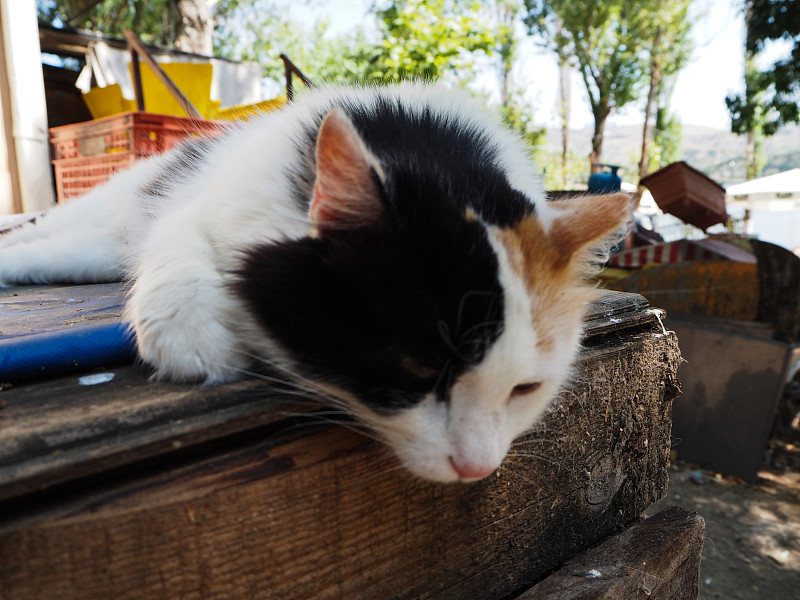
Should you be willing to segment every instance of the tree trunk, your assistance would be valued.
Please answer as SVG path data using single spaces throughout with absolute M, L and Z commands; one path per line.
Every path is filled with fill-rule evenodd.
M 561 189 L 567 189 L 568 169 L 569 139 L 569 122 L 571 103 L 571 74 L 569 65 L 566 56 L 559 55 L 559 96 L 562 138 L 561 167 Z M 560 17 L 556 18 L 556 35 L 560 35 L 562 28 L 562 22 Z
M 560 93 L 560 103 L 562 138 L 561 167 L 561 180 L 562 189 L 567 189 L 568 167 L 569 141 L 569 122 L 571 98 L 570 83 L 571 85 L 570 69 L 567 62 L 564 60 L 559 63 Z
M 208 0 L 177 0 L 178 18 L 176 24 L 176 37 L 175 44 L 178 49 L 188 52 L 210 56 L 213 50 L 212 45 L 213 22 Z
M 651 121 L 653 105 L 655 100 L 657 90 L 661 81 L 661 69 L 657 59 L 661 37 L 661 28 L 659 27 L 656 32 L 653 40 L 653 44 L 651 52 L 650 71 L 650 81 L 648 95 L 645 110 L 645 116 L 643 129 L 641 157 L 639 164 L 639 180 L 648 175 L 649 165 L 649 146 L 652 132 Z
M 594 131 L 592 139 L 592 151 L 590 157 L 590 164 L 602 163 L 602 150 L 604 131 L 605 122 L 610 111 L 607 109 L 604 110 L 598 110 L 594 111 L 594 116 L 595 120 Z
M 746 170 L 746 179 L 748 181 L 757 177 L 759 169 L 757 151 L 757 137 L 756 132 L 751 130 L 747 132 L 746 149 L 746 162 L 745 166 Z

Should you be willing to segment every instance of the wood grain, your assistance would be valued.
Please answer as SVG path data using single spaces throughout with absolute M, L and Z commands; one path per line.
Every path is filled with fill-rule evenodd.
M 0 599 L 40 598 L 43 589 L 51 597 L 119 599 L 132 598 L 500 598 L 522 591 L 573 554 L 618 529 L 666 492 L 671 404 L 676 392 L 674 376 L 679 358 L 675 337 L 653 324 L 649 331 L 636 328 L 627 337 L 615 331 L 613 343 L 597 345 L 585 353 L 575 384 L 559 398 L 538 428 L 520 442 L 496 476 L 471 485 L 437 485 L 414 479 L 401 470 L 384 446 L 343 427 L 325 425 L 252 429 L 249 437 L 230 436 L 179 460 L 168 453 L 144 462 L 141 473 L 132 468 L 93 478 L 59 495 L 0 511 Z
M 576 600 L 581 599 L 608 600 L 629 600 L 637 598 L 647 598 L 653 600 L 694 600 L 698 597 L 700 556 L 705 533 L 705 521 L 697 513 L 674 505 L 647 519 L 637 523 L 622 533 L 609 537 L 598 546 L 578 554 L 557 572 L 521 595 L 517 600 Z
M 271 383 L 254 379 L 213 387 L 157 383 L 150 382 L 148 370 L 138 365 L 111 368 L 114 378 L 110 383 L 87 387 L 79 385 L 79 375 L 20 384 L 0 394 L 0 502 L 69 481 L 132 464 L 169 452 L 263 426 L 281 427 L 296 415 L 319 411 L 320 405 L 287 393 Z M 3 319 L 2 323 L 34 322 L 41 332 L 65 326 L 64 315 L 75 315 L 81 325 L 118 319 L 125 291 L 123 284 L 106 284 L 95 286 L 55 286 L 19 288 L 0 293 L 0 307 L 14 311 L 15 319 Z M 614 332 L 649 328 L 657 330 L 657 312 L 647 308 L 647 300 L 634 294 L 612 293 L 593 305 L 586 322 L 587 351 L 620 343 Z M 74 313 L 76 306 L 91 306 L 91 310 Z

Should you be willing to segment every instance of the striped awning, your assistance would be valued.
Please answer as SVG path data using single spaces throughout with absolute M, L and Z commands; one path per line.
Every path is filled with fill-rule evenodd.
M 696 260 L 708 261 L 717 260 L 730 260 L 739 262 L 756 263 L 756 259 L 753 253 L 748 251 L 740 246 L 726 241 L 712 239 L 690 240 L 683 239 L 677 241 L 628 249 L 613 255 L 608 262 L 609 266 L 625 268 L 639 268 L 647 265 L 672 263 Z

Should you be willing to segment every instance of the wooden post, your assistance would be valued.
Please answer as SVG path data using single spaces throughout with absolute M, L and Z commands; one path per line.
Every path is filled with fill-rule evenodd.
M 314 87 L 313 83 L 294 64 L 283 52 L 280 57 L 284 64 L 285 72 L 286 85 L 287 101 L 289 102 L 293 101 L 294 95 L 294 91 L 292 78 L 295 73 L 307 87 L 312 88 Z
M 12 2 L 0 2 L 0 214 L 43 211 L 51 207 L 56 202 L 51 171 L 47 115 L 34 0 L 16 0 Z

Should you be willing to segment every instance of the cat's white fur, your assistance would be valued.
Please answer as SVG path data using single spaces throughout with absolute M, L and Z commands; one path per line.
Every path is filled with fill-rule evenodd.
M 547 231 L 559 213 L 547 203 L 523 142 L 499 125 L 464 93 L 416 84 L 387 90 L 332 88 L 317 90 L 280 112 L 266 114 L 226 136 L 212 151 L 213 169 L 203 171 L 157 205 L 142 207 L 136 191 L 170 160 L 169 154 L 140 162 L 101 187 L 52 211 L 34 226 L 23 227 L 0 239 L 0 286 L 17 282 L 100 281 L 129 276 L 134 282 L 125 315 L 135 329 L 141 357 L 155 368 L 158 377 L 174 380 L 205 379 L 209 384 L 233 378 L 250 363 L 252 355 L 263 356 L 291 371 L 296 368 L 275 341 L 264 335 L 240 301 L 224 285 L 240 256 L 240 249 L 256 243 L 307 236 L 311 230 L 310 216 L 298 209 L 283 171 L 299 158 L 293 141 L 300 133 L 302 124 L 343 94 L 373 103 L 377 93 L 397 95 L 406 105 L 431 105 L 443 115 L 458 113 L 460 119 L 480 123 L 500 144 L 500 162 L 513 186 L 535 204 L 537 216 Z M 531 301 L 521 277 L 512 269 L 498 233 L 490 237 L 500 260 L 500 278 L 505 291 L 505 329 L 477 368 L 462 375 L 453 386 L 449 404 L 430 398 L 392 417 L 378 417 L 342 390 L 329 390 L 348 400 L 354 412 L 380 432 L 410 471 L 428 479 L 445 482 L 480 478 L 497 469 L 514 438 L 531 427 L 563 382 L 575 356 L 580 328 L 580 311 L 550 352 L 537 348 L 537 333 L 531 319 Z M 540 381 L 539 390 L 518 398 L 511 394 L 515 384 Z

